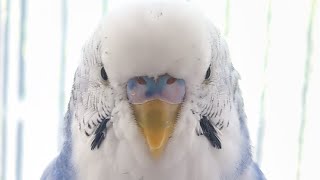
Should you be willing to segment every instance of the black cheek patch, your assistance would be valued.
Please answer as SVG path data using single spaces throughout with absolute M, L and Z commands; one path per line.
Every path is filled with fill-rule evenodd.
M 218 136 L 217 137 L 217 132 L 216 130 L 209 120 L 206 116 L 203 116 L 200 121 L 200 125 L 202 129 L 203 133 L 203 134 L 209 141 L 214 148 L 220 149 L 222 148 L 220 140 Z
M 210 78 L 211 74 L 211 64 L 207 70 L 205 77 L 205 80 L 208 80 Z
M 105 139 L 106 135 L 106 129 L 107 131 L 106 125 L 107 123 L 110 119 L 103 118 L 101 121 L 101 122 L 96 130 L 94 134 L 94 139 L 91 144 L 91 150 L 94 150 L 95 148 L 99 149 L 100 146 L 104 139 Z

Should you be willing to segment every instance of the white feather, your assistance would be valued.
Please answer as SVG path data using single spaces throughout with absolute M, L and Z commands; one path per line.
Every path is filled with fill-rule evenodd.
M 204 74 L 200 74 L 208 67 L 211 58 L 209 35 L 206 20 L 202 17 L 201 13 L 195 10 L 187 3 L 178 2 L 174 3 L 155 2 L 153 1 L 148 2 L 144 1 L 143 3 L 129 3 L 118 8 L 110 8 L 111 10 L 103 21 L 101 36 L 104 40 L 102 44 L 102 60 L 107 69 L 108 74 L 112 83 L 124 83 L 130 78 L 141 75 L 156 76 L 167 73 L 177 78 L 182 78 L 188 83 L 198 83 L 202 81 Z

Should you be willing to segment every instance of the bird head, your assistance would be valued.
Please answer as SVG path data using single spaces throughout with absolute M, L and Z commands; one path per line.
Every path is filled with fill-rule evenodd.
M 238 127 L 240 122 L 229 122 L 236 113 L 234 101 L 237 84 L 238 76 L 230 61 L 225 41 L 221 37 L 219 31 L 199 12 L 187 3 L 143 2 L 112 7 L 97 30 L 87 42 L 83 49 L 82 59 L 76 72 L 74 82 L 70 106 L 74 113 L 74 119 L 72 123 L 72 133 L 75 140 L 82 142 L 88 152 L 103 151 L 110 154 L 112 147 L 124 145 L 129 148 L 127 154 L 131 154 L 140 162 L 159 160 L 164 159 L 172 161 L 179 159 L 187 155 L 194 141 L 198 141 L 199 137 L 211 144 L 213 149 L 220 149 L 224 146 L 222 132 L 228 127 Z

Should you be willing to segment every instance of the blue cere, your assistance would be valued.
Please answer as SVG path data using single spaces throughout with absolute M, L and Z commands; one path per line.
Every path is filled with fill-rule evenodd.
M 157 85 L 153 78 L 145 77 L 142 78 L 146 81 L 146 89 L 147 89 L 145 93 L 145 95 L 148 99 L 148 97 L 152 97 L 153 95 L 158 93 L 159 91 L 159 87 L 157 87 Z
M 132 90 L 137 86 L 137 82 L 133 79 L 132 79 L 128 81 L 127 86 L 128 90 Z
M 171 77 L 168 75 L 162 75 L 164 76 L 160 76 L 155 82 L 154 78 L 147 77 L 145 76 L 139 78 L 143 78 L 146 82 L 146 90 L 145 95 L 147 98 L 150 97 L 154 96 L 156 94 L 161 94 L 162 90 L 166 87 L 167 83 L 167 80 Z M 137 79 L 131 79 L 130 81 L 129 79 L 127 86 L 128 90 L 132 91 L 136 86 L 137 88 L 138 82 L 135 80 Z M 177 80 L 178 83 L 182 85 L 184 85 L 184 81 L 182 80 Z
M 130 103 L 138 104 L 155 99 L 160 99 L 167 102 L 172 103 L 179 103 L 183 100 L 185 93 L 185 81 L 181 79 L 174 78 L 169 75 L 161 75 L 157 79 L 145 76 L 141 77 L 136 77 L 129 80 L 127 84 L 127 96 Z

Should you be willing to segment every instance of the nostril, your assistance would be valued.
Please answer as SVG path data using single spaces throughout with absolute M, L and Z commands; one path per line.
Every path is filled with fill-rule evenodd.
M 146 84 L 146 80 L 145 82 L 144 78 L 140 77 L 138 77 L 136 81 L 140 84 L 142 85 Z
M 167 80 L 167 84 L 169 84 L 169 85 L 174 83 L 176 80 L 176 78 L 171 77 Z

